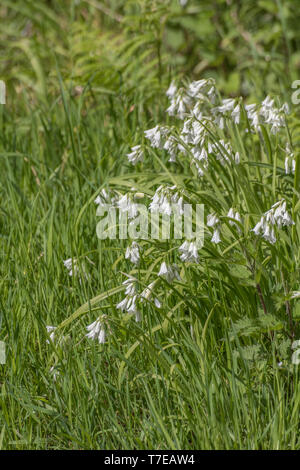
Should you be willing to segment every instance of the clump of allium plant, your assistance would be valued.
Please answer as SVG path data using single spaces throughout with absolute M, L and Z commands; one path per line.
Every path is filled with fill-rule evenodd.
M 154 312 L 163 317 L 172 312 L 189 319 L 191 325 L 196 318 L 203 324 L 214 307 L 222 318 L 222 306 L 218 302 L 219 297 L 232 309 L 233 317 L 225 319 L 228 325 L 235 325 L 235 333 L 248 335 L 250 330 L 256 332 L 277 331 L 294 339 L 296 326 L 294 314 L 297 299 L 292 293 L 299 291 L 299 161 L 297 145 L 293 142 L 293 133 L 288 123 L 292 118 L 287 104 L 280 104 L 268 95 L 261 103 L 246 103 L 242 97 L 221 98 L 213 79 L 203 79 L 186 84 L 171 83 L 166 93 L 168 100 L 165 123 L 157 123 L 143 132 L 139 142 L 135 142 L 127 155 L 129 163 L 135 167 L 134 174 L 129 171 L 125 186 L 120 182 L 101 192 L 95 202 L 100 205 L 104 202 L 128 214 L 129 226 L 134 227 L 139 216 L 138 202 L 141 198 L 150 215 L 154 211 L 163 216 L 170 216 L 175 207 L 178 214 L 183 214 L 184 204 L 203 204 L 205 209 L 205 243 L 201 248 L 192 236 L 181 239 L 156 240 L 150 237 L 130 238 L 123 252 L 128 268 L 123 285 L 125 292 L 116 305 L 118 311 L 131 316 L 146 329 L 146 317 Z M 96 319 L 89 337 L 98 339 L 98 326 L 104 322 Z M 106 337 L 103 332 L 99 337 L 102 344 Z M 108 313 L 105 324 L 110 322 Z

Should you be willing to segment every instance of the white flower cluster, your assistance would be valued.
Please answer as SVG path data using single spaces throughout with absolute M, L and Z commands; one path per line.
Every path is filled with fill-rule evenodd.
M 118 199 L 118 197 L 113 191 L 109 190 L 107 190 L 103 188 L 100 193 L 94 201 L 94 202 L 98 207 L 102 207 L 108 205 L 108 204 L 114 206 Z
M 217 95 L 214 80 L 210 79 L 204 79 L 190 83 L 186 90 L 186 100 L 189 104 L 189 110 L 181 114 L 180 118 L 184 120 L 179 139 L 169 134 L 163 149 L 168 151 L 170 155 L 169 161 L 176 161 L 177 154 L 180 152 L 185 155 L 190 151 L 193 156 L 192 163 L 196 166 L 199 176 L 203 176 L 204 170 L 208 168 L 209 160 L 209 156 L 214 157 L 223 164 L 232 162 L 236 163 L 240 163 L 240 156 L 238 152 L 234 152 L 229 142 L 225 142 L 223 139 L 211 141 L 211 136 L 209 130 L 212 130 L 211 126 L 215 124 L 222 129 L 224 128 L 224 115 L 231 111 L 231 115 L 237 124 L 240 120 L 240 106 L 239 101 L 232 99 L 222 101 L 221 105 L 211 108 L 211 105 L 215 103 L 217 99 Z M 171 99 L 171 108 L 178 97 L 178 90 L 173 82 L 167 92 L 168 97 Z M 180 97 L 184 96 L 182 87 L 180 90 Z M 170 113 L 170 108 L 166 111 Z
M 171 84 L 166 94 L 169 98 L 171 103 L 167 109 L 167 113 L 171 116 L 175 116 L 180 119 L 184 119 L 189 112 L 193 102 L 190 96 L 186 92 L 185 88 L 182 87 L 178 89 L 173 82 Z
M 191 83 L 184 87 L 179 87 L 172 81 L 166 93 L 170 103 L 166 111 L 169 115 L 182 120 L 175 126 L 157 125 L 143 132 L 148 145 L 135 145 L 127 155 L 129 160 L 133 165 L 143 160 L 148 147 L 168 152 L 169 162 L 178 162 L 180 157 L 190 159 L 189 163 L 195 165 L 200 177 L 215 169 L 214 162 L 220 162 L 219 169 L 222 173 L 222 166 L 238 165 L 241 159 L 238 150 L 227 140 L 231 123 L 235 126 L 244 126 L 244 131 L 259 132 L 262 125 L 268 125 L 272 134 L 276 134 L 285 124 L 285 118 L 288 111 L 287 104 L 278 109 L 269 95 L 260 105 L 256 104 L 244 105 L 241 97 L 224 99 L 220 99 L 213 79 L 203 79 Z M 125 288 L 125 296 L 115 307 L 133 316 L 137 322 L 142 321 L 142 305 L 149 302 L 157 308 L 161 308 L 161 303 L 156 297 L 157 287 L 174 281 L 181 281 L 180 268 L 177 264 L 163 261 L 155 279 L 140 292 L 139 287 L 140 281 L 129 274 L 123 284 Z M 176 186 L 163 184 L 156 189 L 148 207 L 149 212 L 171 216 L 175 209 L 179 215 L 184 215 L 184 198 L 190 200 L 189 194 Z M 282 199 L 271 207 L 262 217 L 252 231 L 271 243 L 276 243 L 275 229 L 294 224 L 286 209 L 286 201 Z M 130 224 L 134 224 L 134 219 L 139 215 L 138 194 L 133 187 L 131 192 L 121 195 L 115 192 L 103 190 L 95 201 L 100 206 L 109 203 L 123 212 L 129 213 Z M 236 207 L 231 207 L 226 214 L 219 215 L 214 212 L 207 216 L 207 227 L 211 229 L 211 243 L 218 245 L 226 235 L 221 233 L 222 221 L 226 221 L 233 229 L 226 232 L 236 234 L 242 231 L 242 218 Z M 182 263 L 199 263 L 198 243 L 186 237 L 177 252 Z M 137 241 L 131 241 L 125 252 L 125 258 L 140 268 L 140 264 L 144 263 L 147 252 L 145 251 L 141 262 L 141 248 Z M 89 338 L 96 339 L 101 343 L 105 342 L 106 324 L 102 317 L 87 327 Z M 295 171 L 295 159 L 292 150 L 286 146 L 285 171 L 288 174 Z M 205 179 L 199 191 L 204 192 L 207 188 Z M 68 260 L 69 269 L 75 265 Z M 157 255 L 157 251 L 151 252 L 150 257 Z M 179 0 L 182 5 L 186 4 L 187 0 Z M 165 260 L 171 255 L 164 253 Z
M 106 340 L 106 336 L 105 321 L 106 316 L 104 314 L 101 319 L 99 318 L 95 321 L 86 327 L 86 328 L 88 332 L 86 335 L 87 338 L 95 340 L 98 340 L 99 344 L 104 344 Z
M 208 135 L 206 128 L 201 123 L 190 118 L 184 122 L 181 138 L 189 148 L 193 156 L 192 163 L 196 166 L 199 176 L 204 176 L 204 170 L 208 168 L 209 164 L 209 158 L 214 157 L 222 163 L 222 165 L 233 162 L 237 164 L 240 163 L 240 157 L 239 152 L 234 152 L 230 143 L 226 142 L 222 139 L 216 142 L 209 142 Z
M 156 212 L 170 216 L 175 209 L 181 216 L 184 212 L 184 202 L 183 197 L 177 190 L 176 186 L 164 186 L 160 185 L 157 189 L 151 201 L 149 208 L 151 212 Z
M 141 145 L 137 145 L 131 148 L 131 152 L 127 154 L 127 155 L 129 162 L 133 164 L 134 165 L 138 162 L 143 161 L 144 157 L 144 153 L 142 148 Z
M 268 211 L 262 216 L 260 220 L 252 230 L 257 236 L 261 236 L 267 241 L 273 244 L 276 242 L 276 237 L 274 228 L 275 226 L 279 227 L 293 225 L 294 223 L 292 219 L 288 213 L 286 209 L 286 202 L 283 198 L 282 200 L 274 204 L 269 211 Z
M 130 219 L 134 219 L 138 214 L 138 203 L 135 202 L 135 195 L 133 194 L 126 194 L 122 196 L 121 196 L 116 205 L 120 210 L 122 212 L 127 212 L 128 214 L 128 218 Z
M 189 241 L 185 240 L 181 246 L 179 248 L 179 252 L 181 253 L 180 260 L 184 262 L 190 262 L 199 263 L 199 257 L 198 252 L 197 245 L 195 241 Z
M 144 131 L 146 137 L 150 142 L 150 144 L 153 148 L 164 149 L 170 154 L 169 162 L 176 162 L 176 158 L 179 148 L 180 150 L 180 145 L 174 135 L 171 135 L 172 129 L 166 126 L 157 125 L 154 128 Z
M 235 124 L 240 124 L 240 114 L 241 110 L 239 100 L 233 99 L 224 99 L 221 101 L 221 105 L 217 106 L 212 109 L 212 112 L 214 116 L 214 121 L 220 129 L 225 129 L 225 116 L 231 117 Z
M 271 99 L 271 97 L 267 96 L 260 106 L 253 104 L 246 105 L 245 108 L 247 115 L 249 121 L 254 130 L 259 129 L 260 124 L 266 124 L 271 126 L 271 133 L 276 134 L 285 124 L 285 116 L 289 111 L 288 105 L 285 102 L 282 107 L 278 108 L 274 106 L 274 99 Z
M 117 304 L 116 308 L 121 310 L 122 312 L 126 312 L 131 315 L 134 315 L 136 322 L 140 322 L 142 318 L 139 305 L 146 301 L 151 302 L 151 300 L 158 309 L 161 305 L 157 298 L 153 297 L 153 288 L 155 284 L 155 281 L 150 284 L 139 294 L 137 290 L 137 280 L 131 276 L 127 275 L 128 279 L 126 279 L 123 283 L 126 287 L 125 293 L 125 297 L 122 301 Z
M 171 103 L 166 112 L 171 116 L 175 116 L 182 120 L 186 117 L 190 115 L 197 117 L 198 118 L 203 115 L 200 110 L 201 104 L 205 103 L 215 103 L 217 94 L 216 93 L 215 84 L 213 79 L 204 79 L 192 82 L 187 88 L 182 87 L 178 88 L 173 81 L 166 93 Z
M 128 246 L 125 253 L 125 258 L 128 259 L 134 264 L 138 265 L 140 261 L 140 248 L 139 244 L 135 241 L 133 241 L 131 245 L 132 246 Z
M 136 192 L 135 188 L 131 188 L 131 192 L 124 194 L 119 194 L 113 191 L 103 189 L 94 202 L 98 205 L 99 209 L 103 207 L 107 210 L 108 207 L 113 208 L 117 208 L 123 213 L 128 212 L 128 219 L 134 219 L 138 214 L 138 204 L 136 201 L 144 197 L 144 194 Z M 66 260 L 66 264 L 70 262 L 70 260 Z
M 219 99 L 213 79 L 203 79 L 191 82 L 188 86 L 178 88 L 173 81 L 166 92 L 171 104 L 167 109 L 167 113 L 184 121 L 179 135 L 174 135 L 173 128 L 161 125 L 157 125 L 151 129 L 143 132 L 153 148 L 166 150 L 169 155 L 169 162 L 176 162 L 179 153 L 185 155 L 192 153 L 192 163 L 196 166 L 199 176 L 203 176 L 204 172 L 208 167 L 209 156 L 215 157 L 223 164 L 240 162 L 240 156 L 238 152 L 232 149 L 231 145 L 223 139 L 216 140 L 216 127 L 224 131 L 227 120 L 239 126 L 242 116 L 246 114 L 252 132 L 258 131 L 262 124 L 271 126 L 271 133 L 276 134 L 285 124 L 285 117 L 289 110 L 286 103 L 278 109 L 273 98 L 267 96 L 261 104 L 250 104 L 243 106 L 241 97 L 233 98 Z M 138 161 L 143 160 L 144 154 L 143 148 L 139 145 L 132 148 L 132 152 L 128 154 L 129 161 L 134 164 Z M 294 160 L 289 154 L 286 160 L 286 172 L 293 171 Z M 241 113 L 243 108 L 245 112 Z
M 166 138 L 170 132 L 169 128 L 165 126 L 156 125 L 154 128 L 144 131 L 145 137 L 149 140 L 152 147 L 155 148 L 162 149 L 166 140 Z
M 137 305 L 139 296 L 138 295 L 136 285 L 136 281 L 133 277 L 129 276 L 122 284 L 126 286 L 125 294 L 125 298 L 119 303 L 115 306 L 123 312 L 126 311 L 128 314 L 135 315 L 136 322 L 141 321 L 141 314 L 139 310 Z

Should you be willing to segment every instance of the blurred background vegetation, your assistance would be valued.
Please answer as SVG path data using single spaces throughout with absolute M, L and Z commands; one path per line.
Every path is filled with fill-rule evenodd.
M 81 87 L 87 87 L 91 96 L 99 94 L 130 96 L 133 102 L 137 94 L 145 102 L 162 91 L 161 82 L 166 86 L 171 76 L 179 73 L 194 79 L 205 76 L 214 76 L 217 80 L 219 88 L 227 94 L 255 95 L 259 98 L 269 93 L 290 94 L 291 82 L 298 78 L 300 66 L 300 11 L 295 0 L 190 0 L 182 7 L 179 0 L 38 0 L 2 0 L 0 10 L 2 21 L 0 37 L 1 78 L 7 82 L 11 105 L 18 106 L 24 90 L 30 93 L 32 103 L 39 101 L 47 106 L 52 97 L 59 89 L 57 69 L 75 95 L 81 93 Z
M 7 84 L 7 106 L 0 109 L 0 127 L 2 131 L 0 145 L 2 151 L 19 151 L 34 156 L 49 170 L 48 175 L 72 154 L 84 176 L 96 165 L 90 158 L 80 159 L 80 155 L 112 155 L 117 152 L 113 145 L 117 146 L 119 155 L 125 155 L 130 145 L 136 143 L 136 135 L 152 123 L 161 121 L 167 104 L 165 92 L 172 78 L 179 75 L 194 79 L 212 76 L 216 79 L 218 89 L 227 96 L 242 95 L 251 102 L 264 99 L 267 94 L 279 94 L 281 102 L 290 102 L 292 93 L 291 83 L 300 76 L 300 11 L 295 0 L 189 0 L 183 7 L 178 0 L 21 0 L 2 0 L 0 8 L 1 25 L 0 38 L 0 78 Z M 109 167 L 116 166 L 115 160 L 107 161 Z M 98 160 L 101 172 L 106 162 Z

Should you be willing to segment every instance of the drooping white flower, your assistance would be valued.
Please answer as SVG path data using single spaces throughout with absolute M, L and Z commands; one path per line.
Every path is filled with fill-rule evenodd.
M 48 340 L 45 341 L 47 342 L 45 343 L 50 344 L 50 342 L 54 343 L 55 342 L 60 345 L 66 340 L 66 337 L 64 336 L 59 336 L 58 339 L 56 333 L 57 327 L 49 325 L 47 326 L 46 327 L 47 333 L 49 333 L 50 341 Z
M 108 204 L 112 206 L 115 204 L 118 199 L 117 195 L 112 191 L 111 190 L 107 190 L 103 188 L 100 193 L 94 201 L 95 203 L 96 204 L 101 207 L 103 206 L 107 206 Z
M 287 105 L 284 105 L 279 109 L 274 106 L 274 99 L 271 99 L 271 97 L 267 96 L 261 105 L 259 113 L 263 120 L 265 124 L 271 125 L 271 133 L 276 134 L 285 124 L 285 115 L 288 109 Z
M 269 243 L 273 244 L 276 242 L 276 238 L 274 230 L 274 226 L 273 228 L 270 224 L 266 224 L 265 229 L 262 235 L 262 236 L 265 240 L 271 242 Z
M 282 227 L 280 226 L 285 226 L 294 225 L 294 223 L 292 219 L 286 209 L 286 202 L 284 199 L 273 205 L 271 211 L 268 211 L 269 214 L 272 210 L 273 211 L 273 215 L 275 220 L 275 222 L 280 229 Z
M 99 344 L 104 344 L 106 339 L 106 335 L 104 323 L 99 319 L 98 319 L 92 323 L 86 327 L 86 328 L 88 332 L 86 335 L 86 337 L 94 340 L 98 340 Z
M 199 263 L 199 257 L 196 242 L 192 242 L 186 241 L 179 247 L 179 251 L 181 252 L 180 260 L 186 262 L 192 262 Z
M 265 225 L 266 225 L 264 217 L 262 217 L 258 223 L 255 226 L 252 230 L 257 236 L 262 234 L 261 233 L 265 230 Z
M 177 88 L 174 82 L 171 82 L 171 83 L 166 93 L 166 95 L 170 98 L 174 98 L 176 94 L 177 90 Z
M 300 291 L 293 291 L 292 294 L 291 299 L 299 298 L 300 296 Z
M 133 264 L 139 264 L 140 258 L 140 248 L 139 244 L 135 241 L 133 241 L 131 245 L 127 247 L 125 255 L 125 258 L 130 260 Z
M 211 239 L 211 242 L 215 244 L 217 244 L 221 242 L 220 233 L 220 229 L 219 227 L 214 230 L 213 235 Z
M 132 146 L 131 152 L 127 154 L 127 155 L 129 162 L 133 164 L 134 166 L 137 162 L 142 161 L 143 161 L 144 157 L 144 153 L 142 148 L 141 145 L 137 145 L 133 147 Z
M 285 172 L 286 174 L 295 173 L 296 162 L 294 157 L 294 153 L 291 150 L 288 144 L 287 143 L 286 149 L 285 168 Z
M 79 276 L 81 273 L 85 279 L 89 279 L 89 275 L 86 271 L 86 266 L 84 261 L 83 260 L 79 266 L 79 260 L 75 258 L 70 258 L 64 261 L 63 262 L 65 267 L 68 271 L 69 276 Z M 89 260 L 89 262 L 93 264 L 87 257 L 85 259 Z M 81 284 L 82 280 L 80 277 L 80 282 Z
M 227 217 L 234 219 L 235 214 L 233 208 L 230 208 L 230 209 L 227 214 Z M 228 224 L 233 225 L 233 222 L 231 221 L 228 222 L 230 223 Z
M 180 137 L 185 143 L 187 145 L 192 144 L 196 146 L 198 145 L 203 146 L 205 137 L 209 134 L 205 126 L 205 121 L 201 122 L 201 115 L 196 118 L 192 116 L 187 118 L 184 122 Z M 194 114 L 194 109 L 193 112 Z
M 240 163 L 240 156 L 239 152 L 236 152 L 234 158 L 235 163 L 238 164 Z
M 235 124 L 239 124 L 240 120 L 240 104 L 238 103 L 233 110 L 231 114 L 231 116 L 233 119 Z
M 240 105 L 236 101 L 236 99 L 229 99 L 222 99 L 221 105 L 214 107 L 211 111 L 214 117 L 214 121 L 217 127 L 221 129 L 225 128 L 225 116 L 231 117 L 237 125 L 240 121 Z
M 245 106 L 246 113 L 251 126 L 254 130 L 258 130 L 261 124 L 266 124 L 271 126 L 271 133 L 276 134 L 285 124 L 285 115 L 289 112 L 289 108 L 286 103 L 278 109 L 275 105 L 274 99 L 269 96 L 267 96 L 263 101 L 260 106 L 255 104 L 249 104 Z
M 64 265 L 69 272 L 69 276 L 72 276 L 78 274 L 79 270 L 77 263 L 77 259 L 73 258 L 69 258 L 63 262 L 64 264 Z
M 214 85 L 212 86 L 211 87 L 207 93 L 207 96 L 211 103 L 214 104 L 215 104 L 215 103 L 217 99 L 217 92 L 215 87 Z
M 253 129 L 256 130 L 259 128 L 259 112 L 256 104 L 248 104 L 250 105 L 245 105 L 245 108 L 249 122 Z
M 46 327 L 47 333 L 50 333 L 49 338 L 50 336 L 50 341 L 49 340 L 46 340 L 46 344 L 47 342 L 49 345 L 51 340 L 53 343 L 55 339 L 55 331 L 57 327 L 49 325 L 47 326 Z
M 184 118 L 187 114 L 189 111 L 192 104 L 192 100 L 191 98 L 186 92 L 184 88 L 180 88 L 180 89 L 176 91 L 175 95 L 171 96 L 171 103 L 169 107 L 167 109 L 167 113 L 171 116 L 175 116 L 179 118 L 180 119 L 184 119 Z
M 201 115 L 200 109 L 204 103 L 214 103 L 216 98 L 215 80 L 211 78 L 206 79 L 202 79 L 195 81 L 191 82 L 187 88 L 187 93 L 195 102 L 196 100 L 195 106 L 192 113 L 195 117 L 199 118 L 199 114 Z
M 141 321 L 141 314 L 137 306 L 137 302 L 138 296 L 136 295 L 137 296 L 130 297 L 127 303 L 126 308 L 127 313 L 131 315 L 134 315 L 137 322 Z
M 211 240 L 212 243 L 217 244 L 221 242 L 220 231 L 221 233 L 221 226 L 219 217 L 214 213 L 207 215 L 207 225 L 208 227 L 212 227 L 214 229 L 213 234 Z
M 136 279 L 131 276 L 127 275 L 129 277 L 123 283 L 126 287 L 125 293 L 126 295 L 130 295 L 132 296 L 136 295 Z
M 235 215 L 234 219 L 235 217 L 235 220 L 241 223 L 242 223 L 242 220 L 240 215 L 238 211 L 236 211 Z
M 153 295 L 153 290 L 156 283 L 156 281 L 154 281 L 148 285 L 142 292 L 140 296 L 141 298 L 141 302 L 147 301 L 149 302 L 153 301 L 155 306 L 158 308 L 161 308 L 161 304 L 159 300 L 155 297 Z
M 156 191 L 150 203 L 149 208 L 151 212 L 158 212 L 169 216 L 175 211 L 182 215 L 184 212 L 184 203 L 183 198 L 176 188 L 175 186 L 169 187 L 171 186 L 163 186 L 161 185 Z
M 214 227 L 220 223 L 220 218 L 219 220 L 218 216 L 214 213 L 207 215 L 207 226 L 210 227 Z
M 198 103 L 199 104 L 205 100 L 205 98 L 209 98 L 210 100 L 213 98 L 215 90 L 215 86 L 214 85 L 215 83 L 213 79 L 202 79 L 200 80 L 191 82 L 189 86 L 188 87 L 187 92 L 192 98 L 197 99 Z
M 245 108 L 249 121 L 254 130 L 258 130 L 261 124 L 266 124 L 271 125 L 271 133 L 276 134 L 279 130 L 285 123 L 284 119 L 285 107 L 279 109 L 274 106 L 274 100 L 268 95 L 263 101 L 260 106 L 254 104 L 246 105 Z
M 166 140 L 163 148 L 169 153 L 170 157 L 168 161 L 171 162 L 176 162 L 176 158 L 178 151 L 179 150 L 177 141 L 175 137 L 171 135 Z
M 221 105 L 213 109 L 215 110 L 219 113 L 224 114 L 229 111 L 233 111 L 233 110 L 235 107 L 235 99 L 223 99 Z
M 133 201 L 133 196 L 128 194 L 124 194 L 126 195 L 121 196 L 118 202 L 117 201 L 117 206 L 120 210 L 122 212 L 127 212 L 128 214 L 129 219 L 133 219 L 137 216 L 139 211 L 138 209 L 138 205 L 137 203 Z
M 264 213 L 260 220 L 252 230 L 257 236 L 261 236 L 267 241 L 273 244 L 276 242 L 276 237 L 275 233 L 274 226 L 280 227 L 285 226 L 294 225 L 294 222 L 289 214 L 286 209 L 286 201 L 283 199 L 272 205 L 271 209 Z
M 154 128 L 144 131 L 145 136 L 149 141 L 150 139 L 151 146 L 154 148 L 159 148 L 159 149 L 163 148 L 164 143 L 169 132 L 170 132 L 168 128 L 164 126 L 156 125 Z
M 242 223 L 241 217 L 238 211 L 236 211 L 232 208 L 231 207 L 227 214 L 227 217 L 231 219 L 235 219 L 236 222 Z M 229 225 L 234 226 L 236 226 L 240 232 L 240 227 L 232 220 L 230 220 L 229 223 Z
M 179 270 L 177 265 L 175 264 L 169 265 L 171 264 L 166 264 L 166 262 L 163 262 L 161 265 L 160 270 L 158 274 L 158 276 L 160 276 L 167 280 L 167 282 L 172 283 L 174 279 L 177 279 L 179 282 L 181 279 L 179 274 Z
M 274 104 L 274 99 L 273 99 L 269 96 L 267 96 L 263 101 L 261 105 L 261 108 L 260 113 L 264 116 L 268 116 L 269 112 L 273 110 Z

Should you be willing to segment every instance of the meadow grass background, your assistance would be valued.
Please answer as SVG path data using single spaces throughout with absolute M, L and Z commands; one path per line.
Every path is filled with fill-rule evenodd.
M 211 300 L 211 316 L 200 309 L 193 320 L 194 336 L 190 333 L 191 318 L 183 308 L 173 316 L 171 303 L 160 313 L 154 310 L 142 326 L 121 317 L 114 305 L 123 297 L 118 293 L 93 306 L 65 329 L 66 342 L 63 347 L 47 342 L 46 325 L 59 325 L 88 300 L 121 284 L 130 268 L 123 255 L 125 242 L 100 242 L 96 236 L 95 197 L 106 183 L 131 171 L 126 154 L 145 129 L 164 119 L 167 102 L 165 92 L 172 77 L 178 75 L 196 79 L 213 76 L 221 91 L 230 96 L 242 95 L 251 100 L 262 100 L 268 93 L 279 94 L 282 101 L 290 101 L 292 81 L 299 78 L 300 54 L 299 10 L 294 1 L 190 1 L 184 10 L 177 1 L 21 1 L 2 0 L 0 10 L 3 25 L 0 34 L 1 78 L 7 84 L 7 104 L 0 107 L 0 339 L 6 343 L 7 364 L 0 366 L 0 448 L 8 449 L 300 449 L 299 410 L 300 397 L 299 368 L 290 366 L 288 355 L 283 368 L 278 367 L 282 337 L 275 335 L 272 340 L 263 333 L 257 336 L 264 353 L 264 359 L 257 361 L 244 357 L 239 336 L 229 339 L 232 318 L 241 314 L 233 296 L 230 304 L 222 279 L 195 287 L 194 296 Z M 110 313 L 114 332 L 105 346 L 85 339 L 85 326 L 93 321 L 98 310 Z M 84 259 L 89 276 L 70 277 L 62 262 L 69 257 Z M 244 303 L 243 315 L 252 317 L 258 300 L 252 294 Z M 157 174 L 159 165 L 149 169 Z

